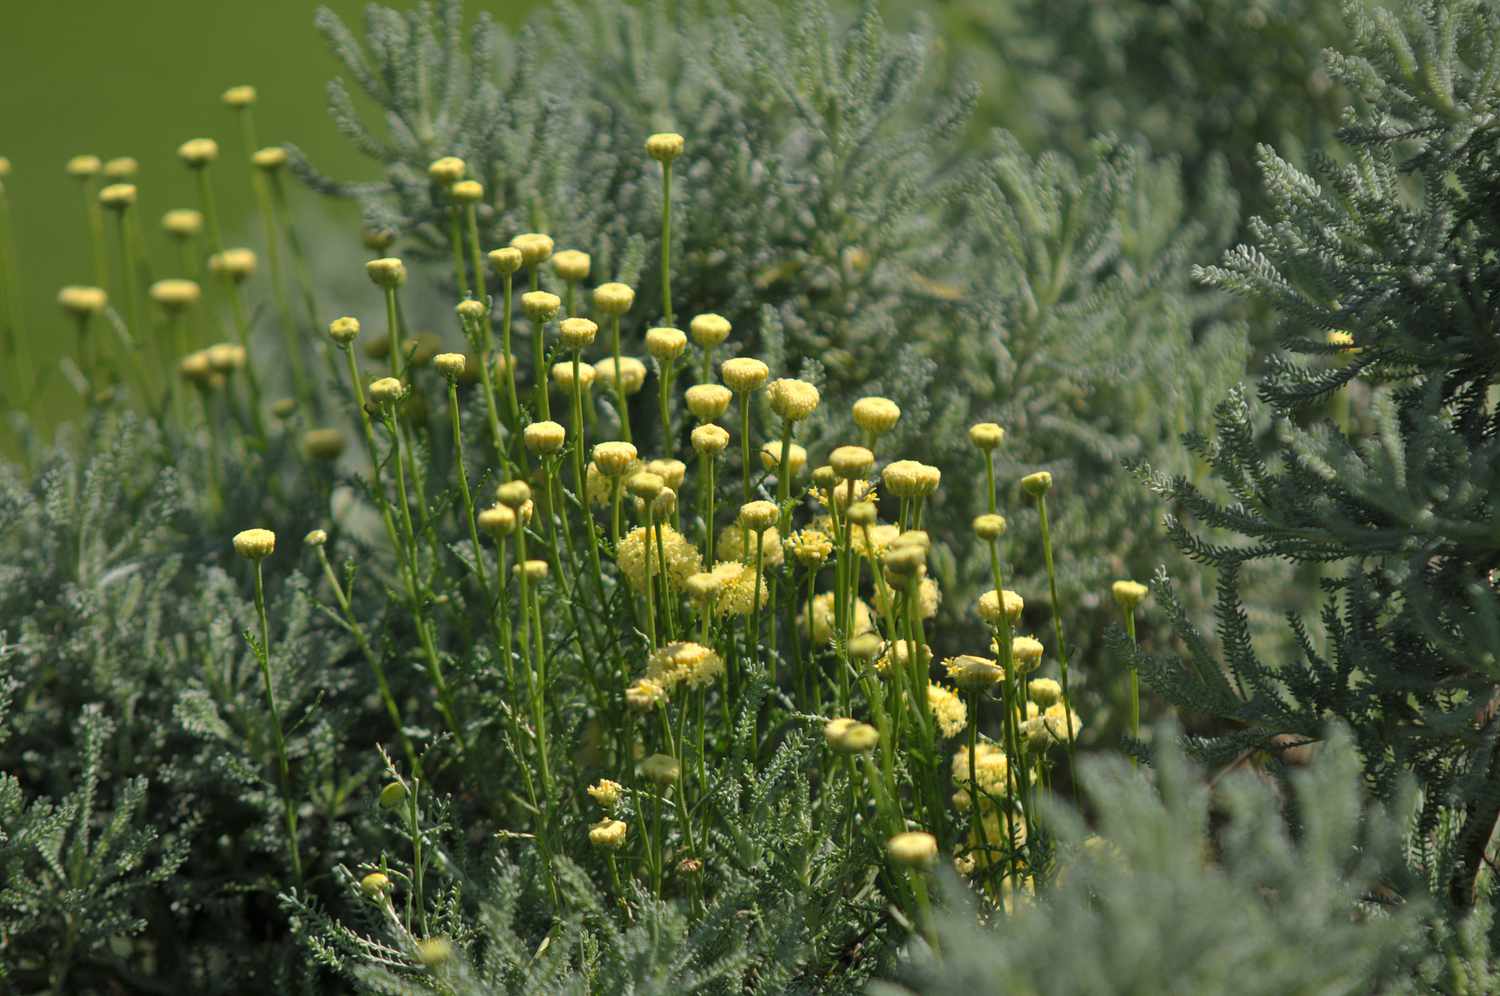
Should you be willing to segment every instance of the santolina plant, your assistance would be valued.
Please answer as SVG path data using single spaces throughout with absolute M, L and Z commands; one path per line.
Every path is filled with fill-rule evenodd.
M 1417 895 L 1386 860 L 1395 831 L 1363 835 L 1352 788 L 1324 819 L 1297 796 L 1298 847 L 1287 845 L 1280 813 L 1233 778 L 1232 826 L 1252 828 L 1268 856 L 1248 861 L 1237 829 L 1210 841 L 1207 799 L 1170 749 L 1160 756 L 1163 804 L 1120 756 L 1101 780 L 1092 754 L 1152 757 L 1141 737 L 1136 626 L 1150 592 L 1126 578 L 1082 590 L 1066 568 L 1080 520 L 1059 510 L 1086 487 L 1071 462 L 1029 458 L 1057 420 L 981 420 L 895 390 L 854 392 L 832 376 L 840 347 L 775 331 L 800 301 L 821 316 L 913 295 L 932 321 L 947 290 L 923 274 L 849 256 L 841 287 L 820 267 L 777 268 L 777 311 L 746 309 L 743 286 L 719 299 L 679 271 L 713 269 L 701 194 L 724 147 L 664 129 L 677 115 L 636 123 L 626 175 L 651 209 L 602 197 L 556 205 L 459 140 L 485 125 L 447 113 L 462 105 L 454 4 L 426 17 L 370 16 L 379 38 L 402 37 L 436 73 L 382 78 L 415 113 L 397 128 L 422 159 L 390 174 L 409 213 L 366 217 L 364 261 L 339 263 L 354 290 L 332 307 L 314 286 L 282 170 L 295 156 L 257 143 L 253 87 L 223 94 L 255 172 L 248 191 L 264 243 L 240 248 L 225 241 L 219 143 L 195 138 L 179 150 L 198 199 L 162 218 L 176 259 L 148 258 L 131 163 L 74 162 L 87 205 L 80 251 L 98 279 L 57 294 L 87 412 L 77 460 L 65 446 L 28 477 L 0 475 L 0 506 L 26 559 L 0 590 L 0 756 L 17 775 L 0 778 L 0 927 L 19 988 L 63 992 L 174 986 L 189 991 L 855 991 L 916 966 L 964 984 L 975 930 L 1037 940 L 1036 922 L 1175 925 L 1134 897 L 1190 890 L 1264 903 L 1265 921 L 1296 914 L 1301 931 L 1411 943 L 1420 910 L 1375 916 L 1372 898 L 1390 882 Z M 1460 969 L 1482 924 L 1442 937 L 1444 985 L 1484 991 Z M 1124 636 L 1108 656 L 1074 622 L 1102 604 Z M 1104 837 L 1088 836 L 1070 800 L 1086 785 Z M 1306 853 L 1317 902 L 1300 903 L 1292 857 Z M 788 158 L 780 179 L 817 188 L 814 162 Z M 1033 989 L 1058 992 L 1090 968 L 1039 973 Z M 1235 877 L 1216 892 L 1209 843 L 1222 843 Z M 1088 688 L 1114 690 L 1122 717 L 1079 701 Z M 1119 958 L 1100 927 L 1087 949 L 1111 967 Z M 1035 263 L 1054 295 L 1065 265 Z M 732 284 L 768 262 L 735 258 Z M 1370 811 L 1390 829 L 1411 806 Z M 1102 228 L 1078 250 L 1098 259 Z M 1013 159 L 990 180 L 1028 172 Z M 1346 862 L 1358 887 L 1334 887 Z M 1163 856 L 1141 841 L 1183 843 Z
M 137 286 L 132 241 L 122 235 L 109 257 L 127 351 L 110 362 L 82 347 L 75 358 L 101 425 L 133 409 L 163 443 L 201 454 L 180 468 L 185 489 L 210 522 L 242 512 L 236 476 L 263 466 L 265 518 L 305 532 L 301 598 L 338 629 L 362 664 L 377 709 L 362 721 L 379 751 L 365 795 L 391 822 L 362 836 L 365 853 L 326 846 L 317 769 L 295 731 L 322 711 L 285 688 L 295 628 L 267 590 L 295 554 L 266 527 L 239 529 L 231 545 L 250 566 L 255 622 L 244 631 L 262 686 L 240 751 L 280 802 L 279 840 L 290 875 L 275 884 L 314 961 L 350 971 L 379 964 L 422 986 L 480 969 L 484 954 L 460 928 L 473 911 L 441 897 L 468 864 L 441 841 L 456 813 L 494 829 L 537 905 L 528 932 L 576 915 L 581 881 L 601 891 L 619 925 L 679 903 L 693 924 L 736 902 L 746 810 L 741 771 L 794 774 L 808 826 L 845 892 L 863 878 L 892 906 L 869 925 L 931 937 L 934 867 L 956 869 L 985 906 L 999 911 L 1044 887 L 1056 872 L 1043 807 L 1082 723 L 1070 700 L 1061 620 L 1043 641 L 1017 631 L 1024 598 L 1006 587 L 1006 508 L 1028 494 L 1044 515 L 1049 473 L 1005 487 L 990 460 L 1005 434 L 991 423 L 973 427 L 971 457 L 947 473 L 983 476 L 989 510 L 971 530 L 993 568 L 993 588 L 970 609 L 989 636 L 972 653 L 943 659 L 931 649 L 942 590 L 930 574 L 932 507 L 944 471 L 881 445 L 903 417 L 896 401 L 871 395 L 851 406 L 859 436 L 826 448 L 798 432 L 825 402 L 816 383 L 735 355 L 731 323 L 706 312 L 675 328 L 669 277 L 653 315 L 625 282 L 592 273 L 589 254 L 534 231 L 492 248 L 473 219 L 487 196 L 459 156 L 436 157 L 427 173 L 450 210 L 451 270 L 459 295 L 447 320 L 463 351 L 438 351 L 411 328 L 399 242 L 383 241 L 367 264 L 370 314 L 330 317 L 317 339 L 299 333 L 282 262 L 265 271 L 251 249 L 225 248 L 216 224 L 215 142 L 200 138 L 178 151 L 199 182 L 199 205 L 167 217 L 189 261 L 206 252 L 213 296 L 186 275 Z M 291 240 L 258 150 L 254 198 L 277 261 Z M 58 297 L 84 344 L 109 299 L 101 288 L 66 287 Z M 669 190 L 673 164 L 692 166 L 693 148 L 681 134 L 655 133 L 644 144 Z M 211 346 L 189 317 L 208 302 L 234 336 Z M 108 187 L 101 201 L 125 224 L 134 193 Z M 225 100 L 244 124 L 255 93 L 236 87 Z M 293 335 L 259 335 L 250 316 L 268 314 Z M 661 266 L 670 275 L 670 213 L 663 208 Z M 162 321 L 146 328 L 139 304 L 151 301 Z M 562 296 L 541 289 L 544 272 L 563 281 Z M 372 936 L 349 934 L 373 910 Z M 1049 654 L 1062 666 L 1057 680 L 1043 675 Z M 273 383 L 295 392 L 281 401 L 266 396 Z M 277 304 L 269 313 L 251 303 L 262 292 Z

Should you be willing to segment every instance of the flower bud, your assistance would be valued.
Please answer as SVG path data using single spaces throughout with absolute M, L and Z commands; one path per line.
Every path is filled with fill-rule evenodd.
M 91 178 L 99 173 L 102 167 L 102 163 L 99 157 L 92 155 L 79 155 L 71 158 L 65 165 L 65 171 L 68 175 L 78 179 L 86 179 Z
M 682 354 L 686 348 L 687 338 L 681 330 L 670 327 L 656 327 L 647 331 L 645 338 L 647 352 L 660 363 L 664 365 Z
M 288 154 L 284 148 L 277 146 L 270 146 L 256 151 L 252 157 L 252 164 L 257 168 L 267 172 L 273 172 L 285 166 L 288 160 Z
M 606 316 L 617 317 L 624 315 L 632 307 L 634 299 L 634 290 L 626 284 L 615 282 L 609 282 L 597 286 L 593 292 L 593 302 L 597 311 Z
M 973 527 L 976 535 L 987 541 L 993 540 L 1006 533 L 1007 523 L 1003 516 L 996 514 L 983 514 L 974 518 Z
M 361 890 L 365 896 L 374 899 L 382 896 L 390 890 L 391 884 L 389 877 L 381 872 L 373 872 L 363 877 L 360 884 Z
M 878 634 L 871 632 L 865 632 L 852 638 L 849 644 L 849 654 L 857 660 L 868 663 L 878 657 L 882 649 L 882 642 Z
M 882 474 L 882 479 L 889 491 L 897 497 L 906 498 L 919 498 L 928 496 L 935 491 L 940 481 L 940 472 L 937 468 L 911 460 L 900 460 L 887 465 Z
M 845 445 L 836 448 L 830 455 L 830 465 L 839 478 L 846 480 L 864 479 L 874 465 L 875 455 L 865 447 L 860 446 Z
M 483 302 L 471 298 L 460 302 L 455 308 L 457 314 L 465 325 L 477 324 L 482 321 L 489 312 L 488 306 Z
M 347 347 L 357 338 L 360 332 L 360 323 L 356 318 L 346 316 L 335 319 L 329 326 L 329 335 L 338 346 Z
M 592 799 L 602 807 L 612 810 L 619 805 L 623 791 L 621 784 L 609 779 L 601 779 L 596 783 L 588 787 L 587 792 Z
M 1012 658 L 1021 674 L 1035 669 L 1039 664 L 1044 652 L 1044 648 L 1041 642 L 1030 636 L 1019 636 L 1012 639 Z
M 668 698 L 666 690 L 660 683 L 650 679 L 642 678 L 630 685 L 625 692 L 625 700 L 628 708 L 634 711 L 644 713 L 653 711 Z
M 699 384 L 691 387 L 685 392 L 685 400 L 688 410 L 701 422 L 710 422 L 722 416 L 726 412 L 734 393 L 720 384 Z
M 546 291 L 529 291 L 522 295 L 522 309 L 531 321 L 538 323 L 550 322 L 557 314 L 561 306 L 561 301 L 558 296 Z
M 981 594 L 977 607 L 980 617 L 992 625 L 997 624 L 1000 620 L 1002 600 L 994 589 Z M 1003 593 L 1004 612 L 1012 624 L 1018 621 L 1024 609 L 1024 600 L 1018 593 L 1006 589 Z
M 449 189 L 449 194 L 454 201 L 461 204 L 472 204 L 480 202 L 484 196 L 484 188 L 479 182 L 472 180 L 462 180 L 453 184 Z
M 638 454 L 636 447 L 628 442 L 613 441 L 596 444 L 592 452 L 592 461 L 605 476 L 617 477 L 624 473 L 631 463 L 637 460 Z
M 137 196 L 137 189 L 134 184 L 124 183 L 116 183 L 104 187 L 99 194 L 99 201 L 105 207 L 115 210 L 122 211 L 135 203 Z
M 169 312 L 178 312 L 198 302 L 201 297 L 201 289 L 195 281 L 182 279 L 164 279 L 152 284 L 149 291 L 151 298 Z
M 590 275 L 591 261 L 589 254 L 576 250 L 569 249 L 557 252 L 551 261 L 555 273 L 566 282 L 575 283 L 584 280 Z
M 507 536 L 513 532 L 516 524 L 516 515 L 512 509 L 504 505 L 497 505 L 485 509 L 478 513 L 476 520 L 478 527 L 497 537 Z
M 1060 701 L 1062 696 L 1061 685 L 1056 680 L 1045 678 L 1036 678 L 1029 682 L 1027 690 L 1030 700 L 1044 709 Z
M 686 465 L 679 460 L 664 458 L 660 458 L 649 461 L 646 470 L 662 478 L 667 487 L 675 490 L 680 488 L 686 476 Z
M 722 316 L 712 313 L 696 315 L 690 322 L 690 330 L 694 343 L 705 349 L 715 348 L 726 340 L 732 329 L 730 322 Z
M 261 528 L 253 528 L 237 533 L 233 538 L 233 546 L 237 554 L 247 559 L 261 560 L 269 556 L 275 551 L 275 532 Z
M 1046 471 L 1040 471 L 1023 477 L 1020 483 L 1022 490 L 1032 497 L 1039 498 L 1048 493 L 1052 486 L 1052 475 Z
M 225 90 L 221 95 L 221 101 L 228 107 L 235 109 L 246 109 L 255 103 L 257 96 L 256 89 L 250 85 L 237 85 Z
M 165 212 L 162 218 L 162 228 L 175 238 L 186 239 L 201 233 L 203 223 L 203 217 L 200 211 L 192 209 L 175 209 Z
M 777 523 L 780 515 L 779 507 L 774 502 L 763 500 L 757 500 L 743 504 L 739 511 L 738 522 L 743 526 L 757 533 L 764 532 Z
M 1150 594 L 1147 586 L 1131 580 L 1118 580 L 1112 584 L 1112 595 L 1117 604 L 1124 610 L 1128 612 L 1132 611 Z
M 531 489 L 525 481 L 519 480 L 512 480 L 498 486 L 496 492 L 498 500 L 504 505 L 512 509 L 518 509 L 531 499 Z
M 769 472 L 780 473 L 782 444 L 778 439 L 763 444 L 760 451 L 760 458 L 763 468 Z M 797 478 L 806 463 L 806 449 L 798 444 L 793 443 L 788 447 L 787 468 L 789 478 Z
M 428 938 L 418 944 L 418 957 L 423 966 L 429 968 L 436 968 L 448 962 L 452 956 L 452 943 L 446 938 Z
M 855 424 L 864 431 L 876 436 L 882 435 L 894 428 L 900 417 L 902 411 L 894 402 L 887 398 L 876 396 L 860 398 L 853 404 L 852 413 Z
M 887 841 L 887 852 L 894 863 L 905 867 L 922 868 L 931 866 L 936 860 L 938 848 L 936 838 L 930 833 L 919 831 L 910 831 L 897 834 Z
M 550 369 L 551 380 L 565 391 L 571 391 L 574 383 L 574 365 L 572 361 L 563 361 L 553 365 Z M 597 372 L 594 366 L 587 363 L 579 362 L 577 372 L 580 389 L 586 390 L 591 387 L 597 376 Z
M 86 286 L 65 286 L 59 291 L 57 299 L 60 306 L 67 312 L 78 317 L 90 316 L 103 310 L 107 304 L 107 293 L 101 288 Z
M 768 395 L 770 406 L 773 412 L 785 421 L 794 422 L 806 419 L 818 406 L 820 399 L 819 391 L 814 385 L 802 380 L 791 378 L 781 378 L 769 384 Z
M 529 559 L 523 564 L 514 564 L 511 572 L 518 577 L 524 577 L 528 582 L 539 583 L 549 576 L 550 566 L 546 560 L 536 559 Z
M 369 261 L 366 265 L 367 276 L 376 285 L 386 289 L 392 289 L 400 287 L 406 280 L 407 275 L 405 266 L 401 259 L 393 257 L 386 257 Z
M 859 501 L 850 506 L 847 513 L 850 523 L 856 526 L 866 527 L 874 525 L 877 518 L 877 509 L 873 503 L 866 501 Z
M 562 425 L 553 421 L 539 421 L 527 425 L 523 432 L 523 440 L 527 449 L 534 454 L 551 454 L 561 449 L 566 439 L 566 431 Z
M 721 378 L 730 389 L 739 394 L 746 394 L 760 388 L 769 377 L 769 368 L 762 361 L 748 357 L 737 357 L 726 360 L 721 366 Z
M 633 475 L 627 483 L 627 487 L 630 493 L 636 497 L 648 502 L 655 498 L 665 487 L 665 483 L 661 477 L 646 471 Z
M 974 425 L 968 430 L 969 440 L 978 448 L 985 451 L 991 451 L 999 447 L 1004 440 L 1005 432 L 1003 428 L 994 422 L 982 422 Z
M 103 170 L 104 176 L 108 179 L 116 181 L 130 181 L 139 174 L 139 162 L 135 158 L 126 156 L 113 158 L 104 163 Z
M 568 348 L 577 351 L 593 343 L 597 335 L 598 327 L 596 323 L 588 319 L 579 317 L 570 317 L 562 320 L 559 324 L 560 341 Z
M 209 260 L 209 268 L 211 272 L 227 277 L 237 283 L 242 282 L 254 273 L 257 265 L 257 256 L 252 250 L 245 248 L 230 248 L 211 256 Z
M 319 428 L 306 431 L 302 437 L 302 450 L 309 458 L 327 461 L 336 460 L 343 452 L 346 442 L 343 432 L 337 428 Z
M 525 233 L 514 237 L 511 241 L 510 245 L 520 251 L 525 265 L 534 267 L 547 260 L 553 254 L 553 240 L 547 235 L 540 233 Z
M 644 145 L 649 156 L 659 162 L 669 163 L 683 153 L 685 141 L 682 135 L 675 133 L 656 133 L 648 137 Z
M 695 451 L 702 456 L 709 457 L 716 457 L 726 449 L 730 441 L 730 435 L 726 430 L 716 424 L 708 423 L 696 427 L 691 434 L 691 443 Z
M 392 405 L 406 395 L 406 389 L 400 380 L 392 377 L 383 377 L 373 382 L 369 387 L 369 396 L 377 405 L 384 406 Z
M 177 152 L 180 159 L 191 169 L 199 169 L 206 166 L 217 158 L 219 150 L 217 144 L 213 139 L 205 138 L 199 138 L 186 141 L 179 146 Z
M 461 180 L 466 175 L 466 164 L 463 159 L 453 156 L 446 156 L 436 160 L 429 165 L 428 170 L 429 179 L 442 186 L 449 186 Z
M 487 254 L 488 261 L 493 269 L 502 276 L 513 274 L 519 270 L 524 262 L 524 258 L 520 250 L 512 246 L 493 250 Z
M 329 536 L 326 531 L 322 529 L 314 529 L 305 534 L 303 542 L 305 546 L 319 547 L 325 545 Z
M 463 354 L 455 353 L 440 353 L 433 358 L 432 364 L 442 376 L 451 381 L 455 381 L 462 375 L 466 368 L 467 362 Z
M 209 347 L 206 351 L 207 360 L 211 368 L 217 373 L 226 374 L 243 368 L 247 359 L 244 347 L 230 343 L 219 343 Z

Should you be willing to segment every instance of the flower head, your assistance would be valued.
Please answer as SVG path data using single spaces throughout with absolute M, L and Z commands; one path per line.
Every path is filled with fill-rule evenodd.
M 586 279 L 589 275 L 591 266 L 591 259 L 588 253 L 577 250 L 569 249 L 556 252 L 551 261 L 555 272 L 566 282 L 573 283 Z
M 893 862 L 898 865 L 906 867 L 921 868 L 929 867 L 935 862 L 938 851 L 936 838 L 932 834 L 921 831 L 909 831 L 896 834 L 887 841 L 887 852 Z
M 652 134 L 646 139 L 645 148 L 649 156 L 659 162 L 668 163 L 682 154 L 685 144 L 684 136 L 676 133 L 666 132 Z
M 819 405 L 820 397 L 818 389 L 809 382 L 793 378 L 780 378 L 769 385 L 767 392 L 770 406 L 773 412 L 785 421 L 795 422 L 807 419 Z
M 665 556 L 666 577 L 671 586 L 680 590 L 689 577 L 701 571 L 701 558 L 696 546 L 669 525 L 661 525 L 661 549 Z M 632 588 L 639 593 L 645 591 L 648 538 L 646 527 L 636 527 L 621 539 L 616 555 L 617 566 Z M 649 539 L 653 576 L 661 572 L 662 566 L 657 560 L 656 538 L 653 532 Z
M 977 610 L 982 619 L 992 625 L 998 624 L 1001 617 L 1002 596 L 993 589 L 980 596 L 977 606 Z M 1012 624 L 1018 621 L 1024 609 L 1024 601 L 1018 593 L 1006 589 L 1003 593 L 1004 612 Z
M 940 684 L 928 683 L 928 700 L 929 710 L 943 737 L 954 737 L 967 727 L 967 709 L 961 698 L 950 689 Z
M 663 686 L 653 680 L 642 678 L 631 684 L 625 691 L 626 704 L 631 709 L 638 712 L 651 712 L 668 699 L 667 691 Z
M 275 549 L 276 537 L 274 532 L 263 528 L 252 528 L 237 533 L 233 538 L 233 546 L 237 554 L 247 559 L 259 561 L 271 555 Z
M 690 332 L 695 343 L 699 346 L 706 349 L 717 347 L 726 340 L 732 329 L 730 322 L 722 316 L 712 313 L 696 315 L 690 322 Z
M 627 823 L 617 819 L 606 817 L 590 827 L 588 834 L 590 843 L 597 847 L 613 850 L 618 850 L 624 843 L 627 833 Z
M 718 653 L 710 648 L 694 642 L 679 641 L 666 644 L 654 651 L 648 659 L 646 677 L 658 683 L 669 690 L 679 684 L 685 684 L 692 688 L 703 688 L 724 674 L 724 661 Z
M 876 436 L 884 435 L 893 429 L 901 417 L 901 410 L 895 402 L 887 398 L 878 396 L 868 396 L 860 399 L 853 403 L 852 413 L 855 424 L 864 431 Z
M 598 804 L 608 810 L 614 810 L 619 804 L 623 791 L 622 786 L 617 782 L 607 779 L 602 779 L 587 788 L 588 795 Z
M 974 691 L 990 688 L 999 683 L 1004 677 L 1004 670 L 993 660 L 972 655 L 960 655 L 949 659 L 944 662 L 948 678 L 960 689 Z
M 749 357 L 736 357 L 724 361 L 720 368 L 721 376 L 725 385 L 738 394 L 747 394 L 761 387 L 766 381 L 769 375 L 769 368 L 762 361 Z
M 634 290 L 626 284 L 615 282 L 607 282 L 596 287 L 593 292 L 593 302 L 595 307 L 601 314 L 612 317 L 622 316 L 632 308 L 634 297 Z
M 618 387 L 628 396 L 638 393 L 643 387 L 647 372 L 644 364 L 637 358 L 625 356 L 620 359 L 617 376 L 614 357 L 606 357 L 598 361 L 594 366 L 597 377 L 615 389 L 618 380 Z
M 1117 604 L 1125 611 L 1132 611 L 1150 594 L 1147 586 L 1131 580 L 1118 580 L 1112 584 L 1112 595 Z
M 525 265 L 534 266 L 546 261 L 552 255 L 554 243 L 550 236 L 540 233 L 525 233 L 514 237 L 511 241 L 510 246 L 520 251 Z

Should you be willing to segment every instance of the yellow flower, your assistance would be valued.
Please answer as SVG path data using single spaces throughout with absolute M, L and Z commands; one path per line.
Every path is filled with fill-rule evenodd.
M 1009 794 L 1009 772 L 1007 755 L 996 745 L 982 741 L 976 745 L 974 756 L 974 773 L 976 786 L 982 794 L 1002 797 Z M 953 797 L 957 808 L 967 811 L 970 801 L 969 782 L 969 750 L 967 746 L 959 748 L 952 761 L 952 778 L 957 791 Z
M 1056 680 L 1045 678 L 1037 678 L 1030 681 L 1028 685 L 1028 694 L 1031 702 L 1045 708 L 1050 706 L 1060 701 L 1062 693 L 1060 684 Z
M 769 472 L 779 473 L 782 447 L 778 439 L 766 443 L 761 447 L 760 456 L 762 467 Z M 805 466 L 807 456 L 805 448 L 793 442 L 788 449 L 788 465 L 789 479 L 797 477 Z
M 888 643 L 881 654 L 873 663 L 875 670 L 883 676 L 888 672 L 893 662 L 897 668 L 905 669 L 911 661 L 911 644 L 905 639 Z M 932 660 L 932 652 L 930 646 L 918 645 L 916 649 L 916 657 L 924 668 Z
M 675 784 L 680 776 L 680 766 L 677 760 L 669 755 L 659 753 L 648 756 L 641 762 L 640 769 L 643 775 L 650 781 L 659 786 L 664 786 Z
M 233 538 L 233 546 L 237 554 L 247 559 L 260 561 L 274 553 L 276 538 L 274 532 L 261 528 L 253 528 L 237 533 Z
M 977 448 L 987 451 L 993 450 L 1000 446 L 1004 439 L 1005 433 L 1004 429 L 996 423 L 990 422 L 984 422 L 973 425 L 968 432 L 970 440 Z
M 701 558 L 696 547 L 671 526 L 661 525 L 661 551 L 664 555 L 667 579 L 672 586 L 680 589 L 689 577 L 702 569 Z M 621 539 L 616 558 L 617 566 L 633 589 L 639 593 L 645 592 L 645 557 L 647 534 L 646 527 L 637 527 Z M 652 572 L 654 576 L 661 571 L 654 533 L 651 540 Z
M 614 390 L 617 378 L 623 391 L 628 396 L 638 393 L 643 387 L 647 372 L 644 363 L 635 357 L 622 356 L 619 365 L 619 377 L 616 376 L 616 365 L 613 357 L 605 357 L 594 364 L 596 377 Z
M 744 394 L 756 390 L 764 384 L 769 375 L 769 368 L 762 361 L 748 357 L 735 357 L 721 363 L 721 377 L 726 386 L 737 393 Z
M 712 573 L 721 578 L 722 586 L 715 608 L 719 616 L 742 616 L 751 614 L 755 606 L 755 594 L 758 580 L 759 596 L 759 606 L 764 607 L 768 599 L 768 586 L 764 578 L 756 572 L 755 567 L 735 562 L 721 562 L 715 566 Z
M 1027 636 L 1019 636 L 1012 639 L 1012 658 L 1019 673 L 1026 673 L 1036 668 L 1039 664 L 1044 651 L 1043 645 L 1033 637 Z
M 928 867 L 935 861 L 937 854 L 937 840 L 932 834 L 920 831 L 898 833 L 887 841 L 887 852 L 894 863 L 908 867 Z
M 698 384 L 688 388 L 685 394 L 685 400 L 688 410 L 701 422 L 711 422 L 724 414 L 733 398 L 733 392 L 720 384 Z
M 1046 471 L 1041 471 L 1024 476 L 1020 482 L 1022 490 L 1032 497 L 1039 498 L 1045 495 L 1052 488 L 1052 475 Z
M 855 402 L 852 409 L 853 420 L 859 428 L 876 436 L 885 434 L 894 428 L 901 415 L 901 409 L 890 399 L 878 396 L 863 397 Z
M 972 655 L 961 655 L 948 659 L 944 663 L 948 678 L 960 689 L 971 690 L 979 690 L 992 687 L 1001 681 L 1004 675 L 1003 669 L 993 660 Z
M 967 727 L 967 709 L 961 698 L 949 688 L 935 683 L 928 683 L 928 701 L 929 709 L 943 737 L 956 736 Z
M 1066 710 L 1060 701 L 1044 710 L 1041 719 L 1048 735 L 1057 743 L 1064 743 L 1071 739 L 1076 741 L 1082 725 L 1081 719 L 1076 712 Z
M 815 570 L 827 561 L 833 550 L 833 543 L 829 536 L 820 530 L 813 528 L 807 528 L 789 535 L 785 547 L 790 549 L 794 557 L 805 567 Z
M 564 281 L 571 282 L 581 281 L 589 276 L 591 261 L 590 255 L 581 251 L 569 249 L 557 252 L 551 260 L 554 270 Z
M 900 460 L 887 465 L 882 472 L 882 478 L 887 489 L 900 498 L 924 498 L 934 493 L 940 483 L 941 473 L 938 468 L 911 460 Z
M 1000 622 L 1001 596 L 992 589 L 982 594 L 978 602 L 977 610 L 980 617 L 993 626 Z M 1012 624 L 1018 621 L 1024 609 L 1024 601 L 1018 593 L 1006 589 L 1003 593 L 1003 601 L 1005 612 Z
M 634 711 L 643 712 L 653 711 L 658 705 L 668 701 L 668 694 L 665 688 L 653 680 L 642 678 L 631 684 L 625 691 L 625 700 L 628 707 Z
M 607 817 L 590 827 L 588 835 L 590 841 L 594 846 L 617 851 L 623 844 L 627 833 L 627 826 L 625 822 Z
M 650 135 L 645 142 L 645 148 L 650 157 L 660 162 L 667 163 L 681 155 L 684 151 L 685 141 L 683 136 L 676 133 L 664 132 Z
M 646 676 L 669 690 L 682 682 L 693 688 L 705 687 L 724 674 L 724 662 L 721 656 L 710 648 L 694 642 L 680 641 L 667 644 L 652 652 L 648 660 Z
M 547 260 L 552 254 L 554 246 L 552 238 L 544 234 L 538 233 L 526 233 L 515 236 L 511 241 L 511 247 L 519 250 L 526 265 L 535 266 Z
M 781 378 L 771 383 L 767 390 L 770 407 L 774 413 L 785 421 L 796 422 L 807 418 L 818 406 L 820 399 L 819 391 L 813 384 L 794 378 Z
M 809 637 L 814 644 L 831 644 L 833 640 L 835 619 L 833 591 L 814 596 L 811 607 L 812 613 L 811 628 L 809 632 L 807 612 L 803 611 L 799 616 L 799 622 L 803 634 Z M 870 607 L 862 600 L 856 599 L 854 603 L 852 632 L 851 636 L 874 631 L 874 625 Z
M 1126 611 L 1132 611 L 1150 594 L 1147 586 L 1131 580 L 1118 580 L 1112 584 L 1112 594 L 1114 599 L 1120 607 Z
M 744 529 L 739 524 L 731 524 L 720 532 L 715 550 L 716 555 L 726 559 L 739 561 L 749 564 L 754 562 L 756 546 L 753 530 L 747 549 L 742 543 Z M 762 567 L 767 568 L 777 568 L 784 564 L 784 551 L 778 527 L 772 525 L 764 532 L 762 542 Z
M 705 313 L 695 316 L 690 323 L 690 332 L 696 344 L 705 349 L 716 347 L 726 340 L 731 331 L 731 323 L 722 316 L 712 313 Z
M 612 811 L 619 804 L 623 790 L 621 784 L 608 779 L 601 779 L 595 784 L 587 788 L 587 792 L 593 800 L 601 806 Z

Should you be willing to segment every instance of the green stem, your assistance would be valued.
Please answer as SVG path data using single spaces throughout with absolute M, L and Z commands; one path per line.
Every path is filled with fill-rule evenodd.
M 671 210 L 671 189 L 672 171 L 670 159 L 662 162 L 663 170 L 662 237 L 661 253 L 662 293 L 664 325 L 669 326 L 674 325 L 671 297 L 670 278 Z
M 254 561 L 255 601 L 262 639 L 256 655 L 261 670 L 268 707 L 271 714 L 283 805 L 283 812 L 290 856 L 297 888 L 301 890 L 303 886 L 303 873 L 297 836 L 297 813 L 293 797 L 283 729 L 273 687 L 269 661 L 269 628 L 265 602 L 261 560 Z
M 632 437 L 628 407 L 621 364 L 622 360 L 620 334 L 620 315 L 611 315 L 611 328 L 614 365 L 613 374 L 617 411 L 620 421 L 624 441 L 632 443 Z
M 1067 747 L 1070 775 L 1076 783 L 1076 770 L 1074 762 L 1075 746 L 1069 688 L 1069 658 L 1063 635 L 1061 603 L 1058 598 L 1047 507 L 1046 494 L 1038 495 L 1039 523 L 1052 607 L 1054 631 L 1060 667 L 1063 706 L 1066 713 Z

